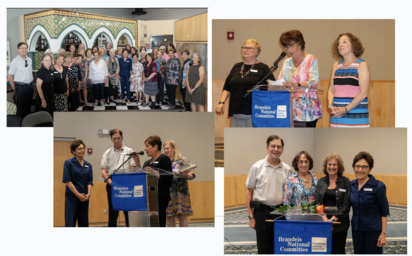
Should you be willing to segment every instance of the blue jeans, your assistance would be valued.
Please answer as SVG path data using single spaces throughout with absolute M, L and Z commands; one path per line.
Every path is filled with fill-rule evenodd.
M 125 90 L 127 93 L 127 99 L 129 100 L 131 99 L 130 92 L 130 81 L 129 83 L 130 74 L 128 75 L 122 75 L 120 76 L 121 80 L 120 79 L 121 85 L 121 92 L 122 100 L 125 99 Z
M 19 85 L 15 84 L 14 90 L 14 94 L 13 99 L 17 107 L 17 113 L 15 113 L 23 119 L 26 115 L 30 114 L 31 104 L 32 106 L 33 92 L 33 88 L 31 84 L 31 83 L 27 85 Z

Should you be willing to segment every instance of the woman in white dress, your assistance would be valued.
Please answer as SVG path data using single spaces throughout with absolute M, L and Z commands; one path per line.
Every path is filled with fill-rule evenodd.
M 142 78 L 144 69 L 142 64 L 138 61 L 138 57 L 137 54 L 133 54 L 132 57 L 133 60 L 132 67 L 133 72 L 131 76 L 132 81 L 130 89 L 131 92 L 136 92 L 136 98 L 139 100 L 138 105 L 141 105 L 141 103 L 143 88 L 144 83 Z

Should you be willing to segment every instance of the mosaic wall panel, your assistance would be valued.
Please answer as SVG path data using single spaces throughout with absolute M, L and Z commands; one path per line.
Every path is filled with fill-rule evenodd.
M 105 27 L 113 33 L 114 38 L 116 38 L 121 30 L 125 28 L 131 32 L 134 38 L 137 38 L 137 21 L 99 16 L 86 14 L 58 11 L 48 11 L 31 15 L 25 16 L 25 26 L 26 38 L 28 39 L 33 29 L 37 25 L 41 25 L 47 30 L 51 38 L 57 38 L 64 29 L 73 24 L 80 26 L 86 32 L 90 39 L 94 32 L 101 27 Z
M 32 60 L 34 63 L 33 71 L 34 70 L 38 70 L 40 67 L 41 63 L 41 59 L 44 54 L 44 51 L 39 51 L 41 52 L 34 52 L 34 56 Z

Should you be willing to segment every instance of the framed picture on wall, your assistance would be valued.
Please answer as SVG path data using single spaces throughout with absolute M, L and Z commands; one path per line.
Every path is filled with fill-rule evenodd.
M 154 48 L 154 47 L 167 46 L 165 45 L 169 42 L 173 43 L 173 35 L 152 35 L 150 39 L 151 41 L 151 47 Z

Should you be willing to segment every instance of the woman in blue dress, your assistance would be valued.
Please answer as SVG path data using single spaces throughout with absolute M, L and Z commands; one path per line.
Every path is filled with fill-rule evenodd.
M 63 183 L 66 183 L 65 198 L 65 227 L 76 227 L 76 220 L 78 223 L 78 227 L 88 227 L 89 225 L 88 217 L 89 201 L 91 191 L 91 187 L 93 184 L 93 173 L 91 164 L 84 159 L 85 153 L 85 143 L 81 140 L 74 140 L 70 145 L 71 152 L 74 156 L 74 157 L 65 161 L 63 173 Z
M 119 75 L 121 87 L 121 90 L 122 104 L 125 104 L 125 91 L 127 95 L 127 103 L 130 104 L 131 96 L 130 92 L 130 88 L 131 76 L 133 72 L 132 64 L 132 60 L 128 58 L 128 52 L 125 48 L 125 50 L 123 50 L 123 58 L 119 58 L 119 64 L 120 70 Z

